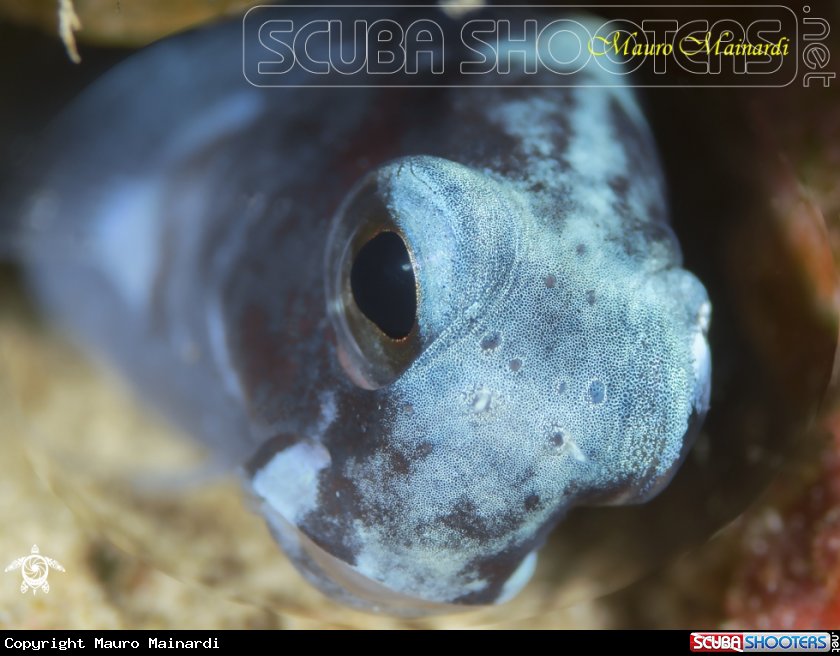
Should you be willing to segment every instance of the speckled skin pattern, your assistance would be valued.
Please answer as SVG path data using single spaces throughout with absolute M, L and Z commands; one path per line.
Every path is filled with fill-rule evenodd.
M 667 484 L 693 440 L 709 404 L 710 358 L 706 338 L 711 312 L 703 285 L 681 266 L 680 249 L 668 224 L 663 182 L 651 136 L 632 94 L 625 88 L 257 89 L 246 84 L 241 69 L 241 25 L 234 24 L 179 36 L 150 48 L 117 68 L 76 101 L 51 128 L 22 181 L 23 256 L 33 288 L 46 308 L 92 349 L 120 369 L 147 400 L 242 471 L 244 481 L 284 549 L 310 581 L 345 604 L 398 614 L 414 614 L 503 601 L 518 592 L 533 572 L 536 551 L 571 506 L 643 502 Z M 392 379 L 365 384 L 359 346 L 342 321 L 339 260 L 356 225 L 346 223 L 356 197 L 371 193 L 409 249 L 418 291 L 416 354 Z

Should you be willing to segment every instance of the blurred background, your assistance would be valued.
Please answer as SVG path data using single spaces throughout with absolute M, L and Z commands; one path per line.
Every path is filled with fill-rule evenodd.
M 814 399 L 826 388 L 837 331 L 837 261 L 840 245 L 840 80 L 827 87 L 733 91 L 655 90 L 644 95 L 672 189 L 675 224 L 690 269 L 732 294 L 730 318 L 723 306 L 719 325 L 735 325 L 759 366 L 777 376 L 791 395 L 808 389 L 808 420 L 793 448 L 775 453 L 773 484 L 750 487 L 751 508 L 733 520 L 729 516 L 713 539 L 652 575 L 616 593 L 569 608 L 555 607 L 545 590 L 526 589 L 527 617 L 512 625 L 523 628 L 826 628 L 840 626 L 840 393 L 833 382 L 824 399 Z M 154 435 L 168 431 L 143 413 L 124 390 L 98 371 L 37 314 L 13 265 L 0 268 L 0 468 L 0 561 L 26 556 L 36 542 L 44 555 L 57 559 L 67 571 L 50 573 L 50 594 L 21 594 L 19 572 L 0 576 L 0 628 L 322 628 L 332 626 L 367 628 L 450 628 L 462 625 L 458 616 L 408 622 L 344 612 L 323 600 L 292 572 L 294 600 L 267 607 L 222 578 L 240 579 L 244 565 L 230 566 L 214 581 L 191 576 L 190 557 L 165 539 L 183 520 L 182 510 L 125 508 L 125 518 L 89 511 L 90 502 L 24 439 L 33 424 L 59 435 L 81 429 L 106 443 L 114 433 Z M 141 46 L 201 22 L 234 17 L 256 3 L 238 0 L 0 0 L 0 188 L 25 156 L 29 146 L 52 117 L 93 80 Z M 778 430 L 760 412 L 743 412 L 731 421 L 733 440 L 743 439 L 744 459 L 760 461 L 762 438 Z M 840 31 L 840 8 L 835 2 L 809 3 L 809 15 L 823 17 Z M 698 464 L 716 456 L 717 443 L 701 437 L 691 456 Z M 127 538 L 122 522 L 135 520 L 144 526 L 146 551 Z M 196 541 L 206 535 L 200 508 L 213 508 L 212 500 L 192 506 Z M 259 520 L 242 529 L 262 548 L 267 538 Z M 825 43 L 840 58 L 837 31 Z M 714 366 L 726 370 L 727 358 L 718 359 L 713 341 Z M 727 398 L 717 396 L 711 406 L 727 407 Z M 747 481 L 727 480 L 721 486 L 747 486 Z M 236 486 L 225 482 L 227 493 L 236 497 Z M 729 390 L 742 380 L 732 374 Z M 173 459 L 193 456 L 173 451 Z M 806 3 L 795 3 L 801 16 Z

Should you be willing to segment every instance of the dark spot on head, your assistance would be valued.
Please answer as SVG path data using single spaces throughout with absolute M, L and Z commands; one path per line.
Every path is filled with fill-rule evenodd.
M 496 349 L 500 345 L 501 341 L 501 336 L 497 333 L 490 333 L 483 338 L 480 343 L 480 346 L 484 351 Z
M 568 112 L 563 110 L 571 109 L 567 105 L 553 117 L 551 124 L 553 129 L 550 134 L 551 141 L 554 147 L 552 155 L 561 171 L 567 171 L 570 167 L 566 155 L 569 149 L 569 137 L 571 130 L 568 118 Z M 564 104 L 571 102 L 571 96 L 566 96 Z
M 539 192 L 543 190 L 545 188 L 543 183 L 541 182 L 537 182 L 529 188 L 529 191 L 535 192 Z
M 673 261 L 677 264 L 681 263 L 682 257 L 679 243 L 676 236 L 671 227 L 664 223 L 654 221 L 650 221 L 641 226 L 639 231 L 645 243 L 648 245 L 652 243 L 660 243 L 666 245 L 673 254 Z
M 552 433 L 550 440 L 553 445 L 558 449 L 562 447 L 565 443 L 565 432 L 561 429 L 555 429 Z
M 521 519 L 511 513 L 505 513 L 492 517 L 484 517 L 480 515 L 475 504 L 467 498 L 461 498 L 454 505 L 451 512 L 440 517 L 438 521 L 445 526 L 458 534 L 458 539 L 464 539 L 475 540 L 483 543 L 503 537 L 516 527 Z
M 662 224 L 666 224 L 668 220 L 667 212 L 664 203 L 657 199 L 653 199 L 649 204 L 646 209 L 648 215 L 653 223 Z
M 594 290 L 591 290 L 586 292 L 586 299 L 589 305 L 594 305 L 596 301 L 596 294 Z
M 575 248 L 576 252 L 578 255 L 582 255 L 586 253 L 587 249 L 586 245 L 584 244 L 580 244 Z
M 628 178 L 624 176 L 619 176 L 610 179 L 608 183 L 610 187 L 620 199 L 624 196 L 630 187 Z
M 605 392 L 606 392 L 604 384 L 599 380 L 595 380 L 590 383 L 589 390 L 589 395 L 590 401 L 594 404 L 599 404 L 603 402 L 605 397 Z
M 524 507 L 527 512 L 531 512 L 540 506 L 540 502 L 541 500 L 538 494 L 530 494 L 524 501 Z
M 417 447 L 416 452 L 419 457 L 424 458 L 429 455 L 433 451 L 433 447 L 431 443 L 425 442 Z
M 544 278 L 544 280 L 546 287 L 550 289 L 555 287 L 556 283 L 556 278 L 554 275 L 550 274 Z
M 410 473 L 412 462 L 411 454 L 405 454 L 396 450 L 392 450 L 387 454 L 388 462 L 387 468 L 390 475 L 402 476 Z
M 516 358 L 514 359 L 513 359 L 509 362 L 509 366 L 511 371 L 515 372 L 519 371 L 522 365 L 522 363 L 520 359 Z

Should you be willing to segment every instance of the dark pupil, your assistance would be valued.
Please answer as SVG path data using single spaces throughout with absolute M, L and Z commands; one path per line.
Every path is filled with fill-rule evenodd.
M 383 232 L 372 239 L 359 251 L 353 263 L 351 273 L 351 288 L 356 303 L 361 312 L 391 338 L 398 339 L 406 337 L 413 327 L 416 311 L 415 281 L 408 252 L 402 239 L 394 232 Z

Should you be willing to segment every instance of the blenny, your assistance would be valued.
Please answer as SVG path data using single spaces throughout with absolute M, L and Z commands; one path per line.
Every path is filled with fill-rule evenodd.
M 141 396 L 239 470 L 278 542 L 304 576 L 328 595 L 351 606 L 409 616 L 506 601 L 526 585 L 546 537 L 575 505 L 633 504 L 647 501 L 667 484 L 689 449 L 708 409 L 710 389 L 709 302 L 702 283 L 682 268 L 680 248 L 668 221 L 663 179 L 650 131 L 631 91 L 613 76 L 612 86 L 486 88 L 474 75 L 472 88 L 254 88 L 243 78 L 241 23 L 189 32 L 152 46 L 115 68 L 79 97 L 48 130 L 20 179 L 19 254 L 33 291 L 47 312 L 125 375 Z M 588 67 L 575 81 L 597 83 Z

